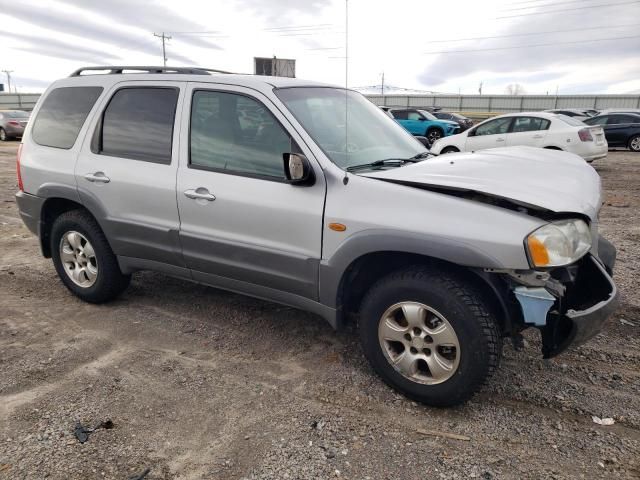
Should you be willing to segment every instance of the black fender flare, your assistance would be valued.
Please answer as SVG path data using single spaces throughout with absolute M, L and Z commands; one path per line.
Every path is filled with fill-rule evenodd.
M 464 267 L 487 268 L 503 268 L 501 262 L 496 258 L 472 244 L 457 239 L 434 235 L 413 233 L 402 231 L 383 229 L 373 229 L 356 233 L 343 242 L 331 257 L 320 262 L 319 277 L 319 298 L 321 303 L 332 308 L 338 308 L 338 298 L 342 280 L 349 267 L 358 259 L 367 254 L 379 252 L 396 252 L 416 254 L 435 259 L 449 262 Z

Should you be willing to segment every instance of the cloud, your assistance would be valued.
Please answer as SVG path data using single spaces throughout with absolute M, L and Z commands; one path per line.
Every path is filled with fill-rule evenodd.
M 98 59 L 105 60 L 117 60 L 119 57 L 105 53 L 99 50 L 63 41 L 57 39 L 34 35 L 19 33 L 11 33 L 0 31 L 0 37 L 16 41 L 26 46 L 15 47 L 19 50 L 33 52 L 40 55 L 48 55 L 63 59 L 76 60 L 87 62 L 94 62 Z
M 637 35 L 637 27 L 622 27 L 637 16 L 637 5 L 618 5 L 614 8 L 590 9 L 586 7 L 570 12 L 530 16 L 525 14 L 544 10 L 528 11 L 505 28 L 490 35 L 514 35 L 510 37 L 464 42 L 440 43 L 431 51 L 477 50 L 460 53 L 443 53 L 438 55 L 427 69 L 417 77 L 423 85 L 435 86 L 481 72 L 489 74 L 521 76 L 525 74 L 559 76 L 579 66 L 592 67 L 599 65 L 609 68 L 613 58 L 616 62 L 636 58 L 640 48 L 640 38 L 632 38 L 609 41 L 605 40 L 571 44 L 565 43 Z M 537 35 L 519 36 L 519 34 L 530 32 L 557 32 Z M 552 44 L 549 46 L 525 48 L 525 45 Z M 597 29 L 590 28 L 604 25 L 617 27 Z M 589 79 L 585 79 L 585 84 L 591 83 Z
M 124 25 L 128 25 L 154 32 L 199 32 L 208 30 L 203 25 L 181 16 L 171 9 L 153 2 L 142 0 L 115 0 L 88 2 L 84 0 L 62 0 L 63 2 L 112 19 Z M 180 41 L 197 47 L 221 50 L 221 47 L 200 37 L 187 35 L 178 35 Z
M 296 15 L 303 14 L 311 16 L 319 14 L 325 8 L 332 4 L 331 0 L 236 0 L 236 4 L 251 11 L 259 16 L 266 17 L 272 21 L 276 20 L 280 20 L 279 24 L 274 22 L 273 27 L 287 26 L 287 22 L 283 22 L 283 17 L 292 17 Z
M 127 50 L 132 50 L 150 55 L 159 56 L 160 50 L 159 44 L 150 38 L 145 38 L 135 34 L 109 26 L 104 23 L 100 24 L 95 22 L 87 16 L 75 13 L 71 15 L 67 12 L 54 10 L 33 4 L 23 2 L 13 2 L 9 8 L 2 13 L 28 23 L 34 24 L 42 28 L 76 36 L 86 39 L 109 44 Z M 171 58 L 186 64 L 195 64 L 192 60 L 187 57 L 171 53 Z M 101 53 L 92 61 L 96 63 L 104 63 L 114 56 L 107 54 Z M 150 32 L 147 37 L 152 37 Z

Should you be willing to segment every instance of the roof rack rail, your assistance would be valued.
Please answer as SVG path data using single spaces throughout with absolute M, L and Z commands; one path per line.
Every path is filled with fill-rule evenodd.
M 82 76 L 83 72 L 88 72 L 92 71 L 97 72 L 106 72 L 103 74 L 120 74 L 127 73 L 130 71 L 137 71 L 143 73 L 152 73 L 157 74 L 161 73 L 168 74 L 184 74 L 207 75 L 211 73 L 222 73 L 226 74 L 231 73 L 226 71 L 213 69 L 194 67 L 176 67 L 154 66 L 93 66 L 80 68 L 73 72 L 70 77 Z

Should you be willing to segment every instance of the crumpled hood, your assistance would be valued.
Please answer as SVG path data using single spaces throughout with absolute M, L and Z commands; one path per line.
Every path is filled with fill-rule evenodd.
M 600 178 L 596 171 L 579 156 L 560 151 L 531 147 L 506 147 L 467 153 L 447 154 L 428 158 L 421 162 L 393 169 L 363 173 L 364 176 L 408 184 L 473 191 L 556 212 L 581 213 L 595 220 L 601 204 L 601 187 Z

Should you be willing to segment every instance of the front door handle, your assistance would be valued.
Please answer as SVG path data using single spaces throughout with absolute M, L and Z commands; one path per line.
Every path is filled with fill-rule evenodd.
M 500 138 L 496 139 L 496 142 L 503 142 L 506 140 L 503 138 Z
M 105 175 L 104 173 L 99 171 L 100 172 L 90 173 L 85 175 L 84 178 L 88 181 L 92 182 L 93 183 L 108 183 L 110 182 L 110 178 Z
M 205 188 L 201 187 L 197 189 L 190 189 L 183 192 L 185 196 L 191 199 L 200 200 L 213 201 L 217 198 L 213 194 L 209 193 L 209 191 Z
M 533 138 L 536 139 L 543 138 L 543 135 L 537 134 L 538 135 L 534 135 Z

